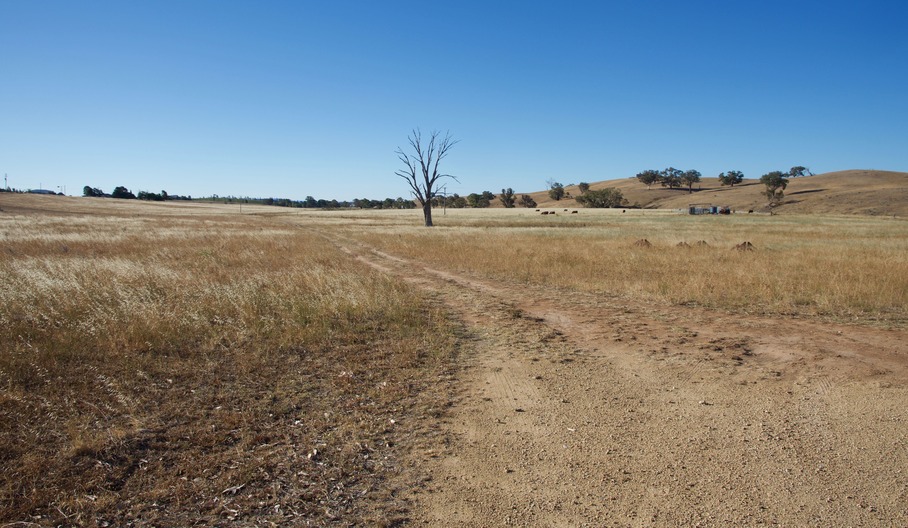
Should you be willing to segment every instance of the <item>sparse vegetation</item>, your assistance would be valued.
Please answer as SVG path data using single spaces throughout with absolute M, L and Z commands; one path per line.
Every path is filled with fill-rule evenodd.
M 500 209 L 500 216 L 449 218 L 449 229 L 442 235 L 433 236 L 395 230 L 392 238 L 364 232 L 361 236 L 391 252 L 428 263 L 542 288 L 598 292 L 611 297 L 627 296 L 667 304 L 692 304 L 747 314 L 819 316 L 842 321 L 903 326 L 908 322 L 908 263 L 901 256 L 908 252 L 902 220 L 870 217 L 772 216 L 731 215 L 721 224 L 705 224 L 696 218 L 662 211 L 629 211 L 603 210 L 555 225 L 532 218 L 507 215 Z M 633 248 L 633 241 L 646 238 L 654 245 L 644 253 Z M 742 253 L 731 249 L 746 239 L 758 250 Z M 677 245 L 682 240 L 695 247 L 693 251 L 680 251 Z M 679 269 L 702 270 L 702 273 L 678 274 Z M 475 245 L 475 238 L 480 231 L 485 244 Z M 488 252 L 487 244 L 499 249 Z
M 148 217 L 147 206 L 110 201 L 111 211 L 128 210 L 130 216 L 1 216 L 0 352 L 0 520 L 28 525 L 203 525 L 243 524 L 388 525 L 398 516 L 392 481 L 400 472 L 397 444 L 419 427 L 418 416 L 433 406 L 429 381 L 444 369 L 453 341 L 443 314 L 422 302 L 403 284 L 355 262 L 316 234 L 260 217 Z
M 414 227 L 415 210 L 282 211 L 253 204 L 244 216 L 224 204 L 184 202 L 163 204 L 4 194 L 0 233 L 0 423 L 0 520 L 26 525 L 289 525 L 394 525 L 407 516 L 396 491 L 413 483 L 400 459 L 444 407 L 437 383 L 457 348 L 447 314 L 401 280 L 368 267 L 333 246 L 332 240 L 360 239 L 369 245 L 434 270 L 450 270 L 572 301 L 580 291 L 592 302 L 625 306 L 629 300 L 670 314 L 681 304 L 737 313 L 892 327 L 908 326 L 908 246 L 903 219 L 865 216 L 729 215 L 718 223 L 662 210 L 592 210 L 544 217 L 525 210 L 486 209 L 449 211 L 438 231 Z

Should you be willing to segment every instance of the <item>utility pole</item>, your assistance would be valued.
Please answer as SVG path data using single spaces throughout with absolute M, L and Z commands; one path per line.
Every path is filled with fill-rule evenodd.
M 447 200 L 446 185 L 442 186 L 440 190 L 435 193 L 437 195 L 441 195 L 443 198 L 443 216 L 446 216 L 446 208 Z

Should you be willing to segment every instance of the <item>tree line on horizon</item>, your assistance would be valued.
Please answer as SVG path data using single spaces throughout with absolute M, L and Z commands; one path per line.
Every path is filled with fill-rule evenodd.
M 393 209 L 411 209 L 415 207 L 415 202 L 400 197 L 377 200 L 364 198 L 345 201 L 319 199 L 309 196 L 302 200 L 294 200 L 286 198 L 276 198 L 272 197 L 262 198 L 211 195 L 203 197 L 184 196 L 171 194 L 163 190 L 159 193 L 140 191 L 136 194 L 124 186 L 118 186 L 109 194 L 96 187 L 87 186 L 83 187 L 83 196 L 123 199 L 132 199 L 150 201 L 164 201 L 179 200 L 209 202 L 229 204 L 246 204 L 302 208 L 348 208 Z
M 172 195 L 163 190 L 159 193 L 155 193 L 146 191 L 139 191 L 137 195 L 124 186 L 117 186 L 109 195 L 100 189 L 86 185 L 83 188 L 83 197 L 95 197 L 125 199 L 134 199 L 150 201 L 187 200 L 192 200 L 191 196 Z
M 132 199 L 150 201 L 162 201 L 179 200 L 212 202 L 228 204 L 247 204 L 299 208 L 313 208 L 336 209 L 352 208 L 365 209 L 413 209 L 418 206 L 414 200 L 401 197 L 380 199 L 358 198 L 352 200 L 320 199 L 309 196 L 302 200 L 294 200 L 286 198 L 258 198 L 214 195 L 202 197 L 183 196 L 171 194 L 164 190 L 159 193 L 144 191 L 134 193 L 124 186 L 118 186 L 109 194 L 96 187 L 86 186 L 83 189 L 83 196 L 123 199 Z M 512 189 L 502 189 L 502 195 L 497 195 L 489 191 L 474 193 L 464 196 L 454 193 L 448 196 L 435 193 L 432 199 L 432 207 L 469 208 L 488 208 L 497 197 L 507 207 L 513 207 L 515 203 L 525 207 L 535 207 L 536 203 L 531 196 L 524 194 L 518 199 Z
M 163 190 L 159 193 L 139 191 L 137 195 L 124 186 L 117 186 L 109 195 L 100 189 L 86 185 L 83 189 L 83 196 L 152 201 L 191 200 L 211 202 L 264 205 L 285 207 L 337 209 L 344 208 L 375 209 L 412 209 L 417 207 L 417 201 L 425 209 L 433 207 L 472 208 L 487 208 L 497 198 L 505 208 L 523 207 L 532 208 L 538 205 L 529 194 L 523 194 L 518 198 L 512 188 L 503 188 L 498 195 L 488 191 L 462 196 L 456 193 L 449 196 L 427 189 L 423 192 L 425 200 L 420 200 L 419 193 L 414 193 L 414 199 L 388 198 L 381 200 L 362 198 L 345 201 L 318 199 L 308 195 L 304 200 L 293 200 L 285 198 L 257 198 L 213 195 L 199 198 L 170 194 Z M 566 198 L 572 198 L 584 207 L 597 208 L 628 207 L 628 202 L 617 188 L 591 190 L 588 182 L 577 183 L 580 195 L 573 198 L 560 182 L 549 180 L 548 196 L 557 201 Z M 656 183 L 671 189 L 687 186 L 689 194 L 693 192 L 693 185 L 701 181 L 702 175 L 698 170 L 683 170 L 670 167 L 662 170 L 644 170 L 635 177 L 650 188 Z M 765 194 L 773 205 L 782 199 L 790 177 L 813 175 L 807 167 L 795 166 L 787 172 L 773 171 L 762 176 L 760 182 L 766 186 Z M 406 160 L 413 171 L 399 171 L 398 175 L 407 180 L 414 187 L 418 157 L 410 157 L 398 150 L 402 161 Z M 742 182 L 745 177 L 741 171 L 732 170 L 720 173 L 717 177 L 722 185 L 733 186 Z M 410 142 L 419 155 L 424 155 L 417 130 Z M 456 142 L 446 138 L 442 143 L 445 148 L 444 153 Z M 438 132 L 432 134 L 430 146 L 438 139 Z M 427 225 L 431 225 L 431 216 L 427 216 Z M 436 174 L 436 178 L 452 176 Z

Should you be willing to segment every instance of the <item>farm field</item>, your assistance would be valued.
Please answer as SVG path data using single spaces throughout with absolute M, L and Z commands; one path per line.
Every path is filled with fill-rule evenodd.
M 745 215 L 694 217 L 658 210 L 584 210 L 542 216 L 532 210 L 436 210 L 436 228 L 422 228 L 419 211 L 317 211 L 189 203 L 139 204 L 112 200 L 0 195 L 0 344 L 0 523 L 44 525 L 399 525 L 463 526 L 840 525 L 886 526 L 908 524 L 908 225 L 903 218 L 819 215 Z
M 773 210 L 786 214 L 856 214 L 870 216 L 894 215 L 904 217 L 908 214 L 908 173 L 876 170 L 845 170 L 804 177 L 791 178 L 785 192 L 786 199 Z M 693 203 L 711 203 L 728 206 L 740 211 L 769 211 L 759 178 L 747 178 L 740 184 L 733 186 L 722 186 L 714 176 L 704 176 L 690 194 L 686 188 L 667 189 L 654 184 L 650 189 L 633 176 L 591 183 L 590 188 L 595 190 L 609 187 L 619 189 L 630 204 L 650 209 L 682 209 Z M 562 204 L 551 199 L 546 191 L 529 193 L 541 207 L 557 207 Z M 574 197 L 581 193 L 575 184 L 564 188 Z

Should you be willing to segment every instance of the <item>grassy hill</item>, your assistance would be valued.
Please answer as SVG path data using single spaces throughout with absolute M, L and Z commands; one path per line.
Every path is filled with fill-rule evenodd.
M 773 210 L 779 213 L 813 213 L 908 216 L 908 173 L 902 172 L 867 170 L 846 170 L 798 178 L 792 178 L 786 191 L 784 202 Z M 729 206 L 736 210 L 768 211 L 767 201 L 763 194 L 764 188 L 757 179 L 746 179 L 740 184 L 733 187 L 722 187 L 716 177 L 704 177 L 702 182 L 690 193 L 685 189 L 666 189 L 654 185 L 650 190 L 634 177 L 591 183 L 591 190 L 611 187 L 619 189 L 631 205 L 636 204 L 643 208 L 674 209 L 684 208 L 693 203 L 709 203 L 721 206 Z M 576 208 L 580 205 L 573 199 L 551 200 L 546 191 L 529 193 L 542 208 Z M 572 197 L 580 194 L 576 185 L 564 188 Z

